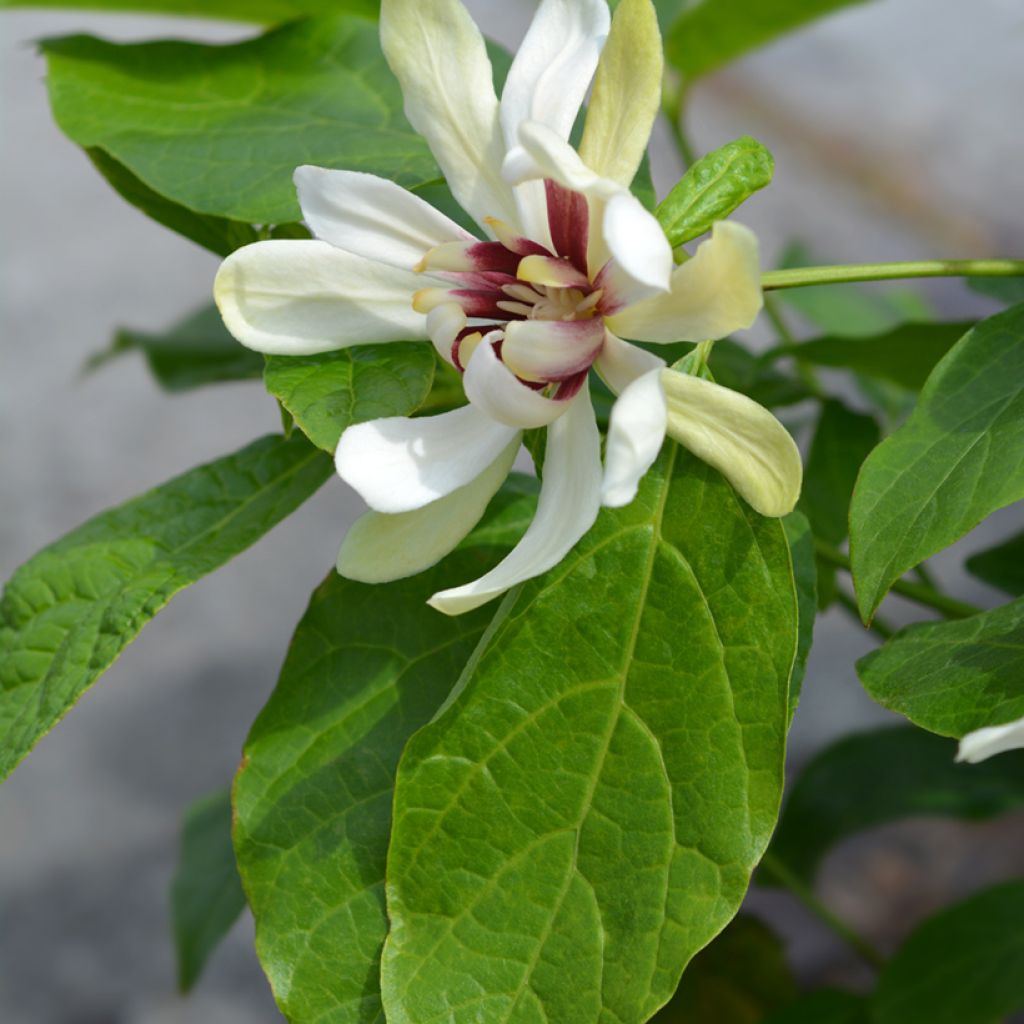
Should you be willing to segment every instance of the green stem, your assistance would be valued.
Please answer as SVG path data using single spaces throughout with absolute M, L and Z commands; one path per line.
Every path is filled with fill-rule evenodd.
M 762 285 L 765 290 L 770 290 L 841 283 L 916 278 L 970 276 L 1005 277 L 1024 276 L 1024 260 L 998 259 L 976 259 L 972 260 L 932 260 L 797 268 L 769 271 L 762 275 Z
M 853 598 L 837 587 L 836 592 L 836 602 L 855 619 L 858 624 L 862 624 L 858 608 Z M 876 615 L 872 620 L 867 629 L 879 636 L 883 641 L 889 639 L 896 631 L 890 624 Z
M 796 897 L 825 924 L 861 955 L 863 959 L 877 969 L 881 969 L 885 964 L 884 958 L 863 938 L 819 900 L 810 887 L 806 884 L 781 861 L 769 851 L 762 859 L 761 866 L 769 871 Z
M 817 375 L 812 367 L 799 354 L 799 343 L 789 328 L 773 296 L 764 295 L 765 312 L 775 329 L 780 341 L 780 351 L 792 357 L 795 361 L 798 373 L 810 392 L 815 396 L 822 399 L 826 397 Z
M 954 619 L 965 618 L 980 613 L 982 609 L 944 594 L 928 586 L 903 579 L 894 582 L 891 587 L 891 591 L 941 613 L 947 618 Z M 849 557 L 827 544 L 815 539 L 815 554 L 827 563 L 850 572 L 851 566 Z

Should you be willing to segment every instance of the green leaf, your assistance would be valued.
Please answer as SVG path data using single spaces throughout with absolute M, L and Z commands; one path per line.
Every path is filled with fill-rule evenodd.
M 873 1019 L 878 1024 L 993 1024 L 1024 1005 L 1024 882 L 1016 881 L 993 887 L 934 917 L 919 927 L 882 972 L 872 1003 Z
M 194 803 L 186 812 L 178 867 L 171 888 L 171 904 L 180 990 L 188 992 L 198 979 L 208 959 L 243 911 L 246 902 L 236 866 L 231 837 L 231 792 L 226 789 Z
M 656 214 L 673 249 L 710 230 L 714 222 L 725 218 L 753 194 L 771 183 L 774 170 L 774 161 L 770 152 L 758 141 L 746 135 L 704 156 L 692 165 L 656 209 Z
M 851 560 L 859 608 L 865 621 L 872 616 L 893 582 L 910 569 L 957 540 L 992 512 L 1024 496 L 1024 389 L 1024 304 L 983 321 L 965 335 L 939 363 L 927 381 L 911 418 L 870 455 L 860 472 L 850 511 Z
M 850 501 L 861 465 L 880 440 L 880 430 L 873 417 L 852 411 L 839 399 L 827 399 L 823 403 L 807 459 L 799 507 L 807 516 L 815 535 L 837 546 L 845 540 L 848 532 L 847 523 Z
M 0 8 L 57 8 L 195 16 L 269 24 L 291 20 L 302 16 L 335 13 L 345 11 L 376 18 L 380 0 L 0 0 Z
M 400 89 L 381 55 L 376 22 L 351 14 L 294 23 L 240 44 L 216 45 L 174 41 L 117 44 L 82 35 L 44 41 L 51 104 L 59 127 L 74 141 L 85 148 L 98 148 L 159 195 L 194 212 L 254 224 L 277 224 L 299 220 L 300 213 L 291 177 L 298 164 L 373 172 L 411 188 L 440 178 L 427 146 L 404 119 Z
M 433 592 L 486 571 L 526 528 L 522 512 L 532 513 L 531 485 L 514 476 L 493 501 L 483 522 L 457 552 L 430 571 L 415 578 L 374 586 L 351 582 L 332 572 L 316 592 L 293 638 L 277 687 L 252 728 L 235 785 L 235 842 L 239 866 L 257 925 L 257 950 L 282 1011 L 294 1022 L 326 1021 L 357 1024 L 383 1020 L 378 987 L 380 949 L 388 929 L 383 896 L 395 768 L 408 737 L 431 718 L 449 692 L 495 610 L 487 607 L 457 618 L 442 617 L 424 603 Z
M 652 1024 L 761 1024 L 766 1013 L 792 1002 L 797 994 L 796 983 L 787 965 L 782 941 L 765 925 L 753 917 L 740 915 L 713 942 L 695 957 L 686 971 L 674 997 L 652 1020 Z
M 317 355 L 295 357 L 267 356 L 264 377 L 267 390 L 283 404 L 300 428 L 318 447 L 333 452 L 343 430 L 351 424 L 380 417 L 410 414 L 422 405 L 430 392 L 434 377 L 435 355 L 432 346 L 420 342 L 359 346 Z
M 967 280 L 968 286 L 974 291 L 1009 305 L 1024 303 L 1024 277 L 972 277 Z
M 1012 752 L 975 765 L 955 764 L 956 743 L 910 727 L 899 725 L 844 738 L 816 756 L 802 771 L 790 790 L 767 857 L 781 862 L 804 883 L 810 885 L 824 856 L 836 843 L 871 827 L 913 816 L 940 816 L 976 820 L 989 819 L 1024 805 L 1024 752 Z M 758 873 L 758 882 L 776 884 L 767 866 Z
M 288 442 L 271 435 L 237 452 L 189 472 L 115 509 L 104 512 L 33 557 L 12 576 L 0 604 L 0 768 L 0 778 L 5 777 L 88 688 L 175 593 L 241 553 L 313 494 L 331 473 L 331 461 L 298 436 Z
M 987 583 L 1013 596 L 1024 596 L 1024 531 L 995 547 L 976 554 L 966 561 L 966 567 L 973 575 Z
M 790 719 L 794 713 L 799 701 L 812 642 L 818 604 L 818 568 L 815 555 L 814 539 L 807 517 L 801 511 L 795 511 L 783 518 L 783 524 L 790 550 L 798 605 L 798 645 L 790 682 L 789 695 Z
M 725 387 L 742 392 L 766 407 L 775 407 L 792 405 L 812 397 L 804 384 L 795 378 L 782 373 L 764 362 L 763 358 L 752 353 L 741 345 L 728 338 L 716 342 L 712 350 L 710 362 L 715 381 Z
M 211 304 L 181 321 L 164 333 L 156 334 L 126 329 L 118 331 L 110 348 L 92 357 L 87 364 L 87 370 L 93 370 L 128 352 L 138 351 L 143 354 L 153 375 L 162 388 L 170 392 L 179 392 L 210 384 L 260 378 L 263 371 L 264 360 L 262 356 L 240 345 L 226 330 L 216 308 Z
M 847 369 L 892 382 L 910 390 L 920 390 L 936 364 L 973 324 L 969 322 L 939 323 L 912 323 L 905 323 L 883 333 L 869 336 L 824 336 L 802 343 L 796 351 L 801 360 L 823 367 Z M 791 355 L 792 351 L 779 348 L 771 354 L 779 358 Z
M 857 661 L 857 670 L 862 683 L 877 702 L 903 715 L 929 731 L 958 738 L 978 728 L 1008 723 L 1024 716 L 1024 597 L 1004 606 L 957 621 L 920 624 L 903 629 L 881 647 Z
M 384 1001 L 391 1024 L 444 1020 L 460 1022 L 644 1020 L 673 995 L 684 966 L 735 914 L 773 827 L 778 808 L 787 717 L 787 688 L 796 646 L 796 603 L 782 523 L 753 514 L 712 469 L 669 444 L 628 507 L 602 511 L 594 527 L 556 569 L 509 594 L 444 710 L 408 743 L 399 768 L 388 870 L 389 935 L 381 964 Z
M 863 997 L 836 990 L 822 990 L 804 996 L 787 1007 L 764 1018 L 762 1024 L 871 1024 L 868 1003 Z
M 689 79 L 695 79 L 714 71 L 751 50 L 767 44 L 777 37 L 825 15 L 864 0 L 704 0 L 703 3 L 688 5 L 667 31 L 665 42 L 667 59 Z

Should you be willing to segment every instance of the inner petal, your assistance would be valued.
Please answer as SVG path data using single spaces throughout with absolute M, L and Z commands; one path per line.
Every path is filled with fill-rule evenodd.
M 588 369 L 599 353 L 603 345 L 605 329 L 600 319 L 565 321 L 547 321 L 534 319 L 509 323 L 505 330 L 505 338 L 501 351 L 502 361 L 520 378 L 537 381 L 563 381 Z

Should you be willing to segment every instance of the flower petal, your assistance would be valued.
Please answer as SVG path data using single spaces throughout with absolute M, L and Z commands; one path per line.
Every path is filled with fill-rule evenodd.
M 442 359 L 450 365 L 454 366 L 453 349 L 458 336 L 466 326 L 467 318 L 461 306 L 456 303 L 445 303 L 434 308 L 428 313 L 426 321 L 427 331 L 435 349 Z
M 373 511 L 367 512 L 354 523 L 342 543 L 337 562 L 337 571 L 347 578 L 368 583 L 386 582 L 414 575 L 428 568 L 452 551 L 479 521 L 491 499 L 508 475 L 520 447 L 520 441 L 517 436 L 495 460 L 474 479 L 451 493 L 425 506 L 408 512 L 390 515 Z
M 492 420 L 519 429 L 528 429 L 548 425 L 562 415 L 568 408 L 568 402 L 546 397 L 519 381 L 513 372 L 500 361 L 491 339 L 486 338 L 474 350 L 468 362 L 463 379 L 464 391 L 471 404 Z
M 435 416 L 418 418 L 392 417 L 370 421 L 349 427 L 341 436 L 335 456 L 337 473 L 359 493 L 373 510 L 394 514 L 420 508 L 466 485 L 491 465 L 519 433 L 515 429 L 496 423 L 471 405 Z
M 676 268 L 672 276 L 671 293 L 650 298 L 608 317 L 608 327 L 618 335 L 648 342 L 698 341 L 721 338 L 736 330 L 749 327 L 755 320 L 763 304 L 760 276 L 758 241 L 752 231 L 737 223 L 722 220 L 714 225 L 711 238 L 700 245 L 694 257 Z
M 620 394 L 636 379 L 643 374 L 665 366 L 665 361 L 641 348 L 623 341 L 606 329 L 604 346 L 595 363 L 595 367 L 604 381 L 613 392 Z
M 604 477 L 602 487 L 602 504 L 608 507 L 620 507 L 630 503 L 636 495 L 640 480 L 656 459 L 665 437 L 667 422 L 667 405 L 661 381 L 661 369 L 655 369 L 638 378 L 625 389 L 612 408 L 606 446 Z
M 601 175 L 628 187 L 634 178 L 646 151 L 653 126 L 661 105 L 663 74 L 663 51 L 655 8 L 651 0 L 621 0 L 615 12 L 610 33 L 598 66 L 579 151 L 583 162 Z
M 492 70 L 482 35 L 460 0 L 382 0 L 380 22 L 382 48 L 390 66 L 402 86 L 407 119 L 428 143 L 458 203 L 481 224 L 488 215 L 515 223 L 518 214 L 511 190 L 502 179 L 501 166 L 506 149 L 499 121 L 498 101 L 494 91 Z
M 560 562 L 594 523 L 599 509 L 601 480 L 600 438 L 590 400 L 588 388 L 584 387 L 564 415 L 548 428 L 544 476 L 536 515 L 523 538 L 510 554 L 491 571 L 472 583 L 437 593 L 428 602 L 444 614 L 456 615 L 480 606 L 518 583 L 542 574 Z
M 501 352 L 502 361 L 516 376 L 535 381 L 553 381 L 567 379 L 589 368 L 604 342 L 605 331 L 600 318 L 572 321 L 550 321 L 534 320 L 514 321 L 506 324 Z
M 599 277 L 598 286 L 608 290 L 601 307 L 630 305 L 645 300 L 659 298 L 670 291 L 673 268 L 672 250 L 658 221 L 632 193 L 623 191 L 606 202 L 602 220 L 602 238 L 609 257 Z
M 344 252 L 321 240 L 269 240 L 248 245 L 231 254 L 220 266 L 214 285 L 214 297 L 229 332 L 245 346 L 269 354 L 300 355 L 318 353 L 360 344 L 426 338 L 426 317 L 412 309 L 412 294 L 424 282 L 419 275 Z
M 956 758 L 958 762 L 977 763 L 997 754 L 1024 747 L 1024 718 L 1004 724 L 980 728 L 965 735 L 961 740 Z
M 799 451 L 791 436 L 771 412 L 744 395 L 700 378 L 671 370 L 661 370 L 661 380 L 668 406 L 668 435 L 723 474 L 741 496 L 761 515 L 776 517 L 786 515 L 793 509 L 799 496 L 802 479 L 802 466 Z
M 423 200 L 395 183 L 372 174 L 343 170 L 333 170 L 307 165 L 296 169 L 294 179 L 304 219 L 316 237 L 348 252 L 408 270 L 416 268 L 428 251 L 444 243 L 476 241 L 471 234 Z

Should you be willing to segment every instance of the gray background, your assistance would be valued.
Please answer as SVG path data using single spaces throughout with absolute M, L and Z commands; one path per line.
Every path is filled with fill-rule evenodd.
M 188 1001 L 175 995 L 166 899 L 183 805 L 230 780 L 249 723 L 273 686 L 285 646 L 313 585 L 326 573 L 358 502 L 334 482 L 247 554 L 177 598 L 0 790 L 0 1018 L 7 1024 L 250 1024 L 279 1020 L 251 951 L 251 923 L 239 924 Z M 276 408 L 257 385 L 233 385 L 175 397 L 161 395 L 135 357 L 83 378 L 81 365 L 120 325 L 158 330 L 207 299 L 217 260 L 128 208 L 52 124 L 33 38 L 85 29 L 113 37 L 239 38 L 249 30 L 183 20 L 17 12 L 0 15 L 2 93 L 3 317 L 0 387 L 0 575 L 6 577 L 34 551 L 88 517 L 277 426 Z M 691 133 L 702 151 L 747 132 L 765 141 L 778 158 L 776 184 L 745 207 L 741 217 L 760 233 L 769 258 L 794 236 L 808 241 L 822 262 L 1024 253 L 1024 192 L 1019 108 L 1024 91 L 1024 9 L 1019 0 L 881 0 L 843 12 L 760 52 L 696 88 Z M 891 948 L 921 914 L 1013 870 L 1024 836 L 1024 818 L 985 825 L 927 822 L 888 828 L 838 851 L 826 868 L 821 892 L 879 944 Z M 886 720 L 859 690 L 851 663 L 871 643 L 839 612 L 824 615 L 791 745 L 797 762 L 836 735 Z M 805 979 L 865 981 L 857 964 L 785 897 L 758 896 L 755 905 L 781 923 Z M 1019 512 L 1011 508 L 938 560 L 939 574 L 968 600 L 992 604 L 998 596 L 960 575 L 959 558 L 1020 526 Z M 532 5 L 476 1 L 473 12 L 504 42 L 515 43 Z M 994 308 L 951 281 L 922 287 L 943 314 L 962 316 Z M 656 149 L 656 176 L 663 192 L 679 172 L 662 134 Z

